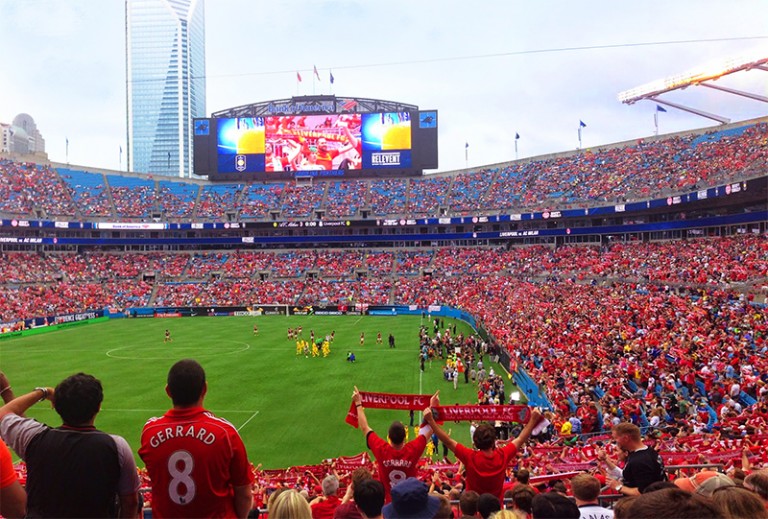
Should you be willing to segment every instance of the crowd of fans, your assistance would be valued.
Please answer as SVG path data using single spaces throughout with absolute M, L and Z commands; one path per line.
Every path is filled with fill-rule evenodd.
M 23 316 L 77 312 L 88 308 L 178 305 L 309 304 L 399 303 L 453 306 L 474 315 L 493 338 L 487 350 L 471 347 L 478 354 L 468 357 L 461 373 L 478 385 L 478 403 L 510 400 L 499 374 L 483 373 L 476 360 L 488 362 L 495 349 L 508 351 L 512 360 L 508 369 L 523 368 L 550 399 L 549 426 L 538 432 L 513 469 L 526 471 L 548 489 L 556 478 L 566 483 L 574 472 L 602 469 L 601 448 L 616 458 L 608 442 L 610 431 L 618 422 L 633 422 L 647 432 L 647 438 L 669 466 L 716 462 L 733 476 L 768 463 L 768 322 L 768 310 L 728 288 L 746 280 L 768 285 L 768 243 L 763 235 L 738 235 L 670 243 L 619 243 L 597 247 L 529 247 L 517 249 L 444 249 L 417 251 L 228 252 L 186 253 L 8 253 L 0 257 L 0 273 L 7 282 L 0 287 L 0 313 L 4 322 Z M 460 479 L 452 480 L 456 465 L 433 462 L 425 458 L 419 477 L 446 493 L 460 489 Z M 289 471 L 257 471 L 257 494 L 278 488 L 315 488 L 308 480 Z M 258 273 L 267 271 L 276 279 L 261 280 Z M 372 276 L 353 279 L 357 269 Z
M 740 487 L 768 504 L 768 453 L 768 312 L 768 240 L 765 235 L 748 234 L 671 242 L 621 242 L 590 246 L 353 251 L 74 253 L 11 252 L 0 254 L 0 320 L 6 329 L 16 329 L 20 320 L 96 309 L 165 306 L 237 306 L 259 304 L 375 304 L 444 305 L 467 311 L 490 335 L 489 343 L 435 328 L 433 338 L 423 337 L 424 352 L 445 357 L 447 376 L 477 383 L 478 404 L 509 402 L 502 377 L 479 364 L 506 352 L 511 374 L 524 373 L 548 398 L 547 425 L 538 430 L 507 473 L 509 487 L 532 488 L 529 497 L 510 495 L 519 517 L 537 517 L 530 499 L 537 492 L 579 495 L 570 478 L 583 471 L 596 475 L 601 483 L 610 482 L 611 466 L 624 455 L 608 440 L 619 423 L 630 422 L 644 430 L 646 443 L 658 452 L 667 465 L 718 464 L 728 476 L 716 477 L 723 487 Z M 625 148 L 587 152 L 450 177 L 276 187 L 235 186 L 182 190 L 152 181 L 105 176 L 106 191 L 79 189 L 51 168 L 0 161 L 0 212 L 25 215 L 39 209 L 56 216 L 101 215 L 110 198 L 116 217 L 143 218 L 167 203 L 166 215 L 219 219 L 238 208 L 243 216 L 260 217 L 275 207 L 288 217 L 308 217 L 315 208 L 327 207 L 329 215 L 343 216 L 369 202 L 375 214 L 434 214 L 443 205 L 462 215 L 476 206 L 491 210 L 647 197 L 668 190 L 692 189 L 735 176 L 742 178 L 767 163 L 768 125 L 758 124 L 737 132 L 640 142 Z M 256 505 L 267 506 L 268 495 L 293 490 L 327 501 L 350 488 L 352 469 L 377 470 L 369 457 L 365 455 L 306 467 L 267 471 L 254 468 Z M 451 460 L 424 457 L 417 476 L 435 493 L 457 501 L 465 484 Z M 712 492 L 697 510 L 715 510 L 710 517 L 728 517 L 728 492 Z M 696 468 L 672 471 L 678 487 L 698 495 Z M 643 510 L 646 493 L 616 506 L 616 518 L 629 509 Z M 330 494 L 317 483 L 329 472 L 341 481 Z M 451 346 L 461 346 L 461 354 L 450 359 Z M 151 492 L 145 477 L 147 503 L 151 505 Z M 665 489 L 667 502 L 677 489 Z M 749 501 L 734 494 L 734 503 Z
M 202 219 L 219 221 L 223 220 L 227 212 L 235 212 L 237 208 L 237 202 L 243 186 L 239 185 L 225 184 L 223 185 L 208 185 L 203 187 L 200 194 L 200 198 L 197 204 L 197 211 L 196 216 Z
M 0 254 L 0 272 L 6 297 L 0 303 L 2 322 L 64 312 L 79 304 L 60 286 L 114 282 L 119 288 L 118 292 L 152 305 L 215 304 L 198 296 L 217 284 L 249 281 L 255 287 L 226 297 L 237 305 L 268 302 L 250 298 L 267 280 L 273 285 L 267 293 L 281 295 L 280 304 L 311 304 L 314 295 L 323 294 L 322 300 L 348 303 L 350 298 L 362 303 L 451 304 L 466 306 L 468 300 L 494 297 L 494 289 L 520 290 L 520 279 L 557 279 L 574 281 L 577 288 L 617 280 L 645 286 L 694 287 L 699 289 L 742 290 L 747 301 L 764 302 L 762 287 L 768 283 L 768 240 L 762 235 L 745 235 L 696 239 L 683 242 L 620 242 L 599 246 L 563 246 L 556 249 L 541 245 L 516 248 L 454 248 L 384 251 L 337 250 L 264 252 L 244 251 L 177 253 L 112 253 L 104 252 L 62 253 L 10 252 Z M 93 299 L 81 308 L 115 307 L 110 291 L 90 290 Z M 147 294 L 133 292 L 131 283 L 138 280 L 159 286 L 154 301 L 146 300 Z M 461 300 L 445 299 L 455 285 L 467 294 Z M 44 299 L 25 299 L 25 295 L 44 294 Z M 493 322 L 492 309 L 483 318 Z M 550 295 L 536 300 L 552 301 Z M 544 285 L 534 284 L 538 291 Z
M 360 207 L 371 207 L 374 215 L 438 216 L 439 208 L 445 208 L 452 215 L 550 209 L 642 199 L 711 186 L 729 180 L 737 180 L 760 174 L 768 162 L 768 123 L 758 124 L 712 133 L 637 142 L 628 146 L 571 153 L 557 157 L 517 162 L 504 166 L 429 178 L 339 181 L 316 181 L 312 184 L 299 186 L 294 183 L 204 185 L 101 174 L 101 182 L 83 181 L 85 173 L 62 168 L 60 172 L 50 167 L 0 160 L 0 212 L 16 216 L 32 217 L 39 208 L 49 215 L 70 218 L 95 216 L 122 219 L 146 219 L 156 211 L 170 218 L 223 219 L 230 210 L 244 218 L 268 218 L 270 211 L 279 211 L 284 218 L 314 218 L 316 209 L 324 210 L 327 218 L 355 217 Z

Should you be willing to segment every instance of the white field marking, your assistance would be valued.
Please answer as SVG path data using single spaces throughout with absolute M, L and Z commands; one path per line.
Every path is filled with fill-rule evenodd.
M 27 355 L 37 353 L 68 353 L 72 352 L 83 353 L 93 352 L 93 349 L 66 349 L 62 348 L 58 349 L 35 349 L 31 347 L 28 349 L 3 349 L 3 355 L 15 353 L 21 353 Z
M 362 315 L 352 324 L 355 325 L 362 320 L 363 316 Z
M 255 413 L 253 413 L 251 417 L 244 423 L 238 428 L 237 429 L 238 432 L 242 429 L 255 417 L 259 414 L 259 413 L 258 409 Z
M 123 360 L 171 360 L 177 358 L 178 355 L 171 345 L 166 349 L 161 351 L 168 351 L 169 356 L 122 356 L 114 355 L 114 352 L 127 349 L 134 348 L 133 346 L 121 346 L 123 347 L 114 348 L 106 352 L 106 356 L 111 358 Z M 214 348 L 208 347 L 196 347 L 192 348 L 182 347 L 184 352 L 197 351 L 202 352 L 196 356 L 206 357 L 226 355 L 241 353 L 251 348 L 250 344 L 242 342 L 230 341 L 236 344 L 240 344 L 246 347 L 235 350 L 222 352 Z M 155 354 L 156 349 L 150 350 L 140 350 Z
M 142 412 L 157 413 L 164 414 L 168 409 L 129 409 L 107 408 L 101 408 L 101 412 L 105 411 L 118 412 Z M 229 413 L 238 413 L 243 414 L 252 413 L 252 410 L 222 410 L 216 409 L 215 412 L 216 414 Z

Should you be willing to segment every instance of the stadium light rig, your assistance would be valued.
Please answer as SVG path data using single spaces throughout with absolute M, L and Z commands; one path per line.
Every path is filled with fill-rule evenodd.
M 620 102 L 631 105 L 640 100 L 649 100 L 717 121 L 723 124 L 730 122 L 730 119 L 678 104 L 658 99 L 658 96 L 671 91 L 684 89 L 690 86 L 702 86 L 768 103 L 768 97 L 752 93 L 724 87 L 710 83 L 724 76 L 743 71 L 756 70 L 768 71 L 768 58 L 765 51 L 757 55 L 730 58 L 720 62 L 708 64 L 694 70 L 651 82 L 619 93 L 617 97 Z

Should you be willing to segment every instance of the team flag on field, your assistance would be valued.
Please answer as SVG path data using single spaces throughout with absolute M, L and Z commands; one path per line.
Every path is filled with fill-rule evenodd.
M 313 68 L 314 74 L 318 81 L 322 81 L 321 80 L 317 67 L 313 65 Z
M 297 80 L 298 82 L 302 82 L 302 78 L 299 72 L 297 70 L 296 74 Z
M 332 73 L 332 71 L 329 71 L 329 75 L 330 83 L 333 84 L 335 79 Z

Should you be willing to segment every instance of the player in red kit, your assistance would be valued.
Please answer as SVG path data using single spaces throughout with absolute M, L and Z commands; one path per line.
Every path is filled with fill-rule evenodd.
M 144 426 L 139 454 L 145 464 L 152 483 L 153 517 L 232 517 L 245 518 L 252 507 L 251 485 L 254 480 L 243 443 L 235 428 L 227 421 L 217 417 L 202 407 L 207 388 L 205 372 L 197 361 L 186 359 L 173 364 L 168 375 L 166 392 L 173 401 L 173 407 L 163 417 L 150 419 Z
M 427 425 L 421 428 L 417 437 L 409 442 L 405 442 L 406 428 L 400 421 L 393 422 L 388 431 L 388 436 L 391 444 L 380 437 L 369 427 L 362 403 L 362 397 L 355 386 L 352 397 L 357 409 L 359 428 L 365 436 L 368 447 L 376 458 L 378 477 L 385 489 L 385 501 L 389 502 L 391 498 L 391 489 L 399 483 L 410 477 L 417 477 L 417 466 L 427 444 L 427 440 L 432 434 L 431 428 Z M 432 397 L 430 401 L 430 407 L 439 405 L 438 390 Z

